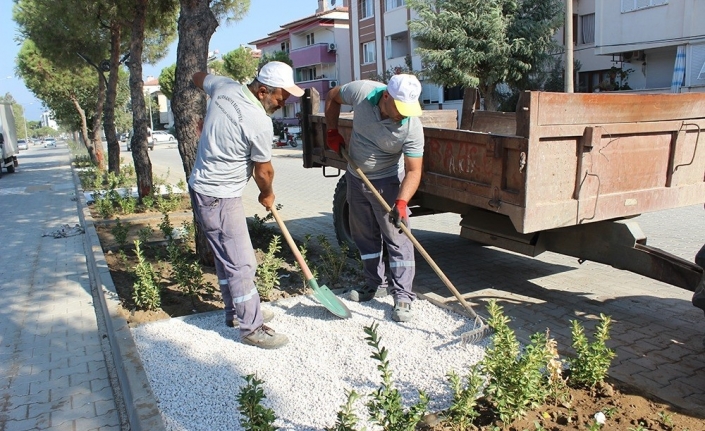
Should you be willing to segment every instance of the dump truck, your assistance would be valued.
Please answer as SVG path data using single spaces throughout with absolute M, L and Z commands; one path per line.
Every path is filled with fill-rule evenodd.
M 13 111 L 11 103 L 0 102 L 0 178 L 4 169 L 9 173 L 14 173 L 15 169 L 18 165 L 17 155 L 19 152 L 17 145 L 17 136 Z
M 643 213 L 705 203 L 705 135 L 705 93 L 662 94 L 584 93 L 559 93 L 528 91 L 521 94 L 514 114 L 475 110 L 470 115 L 470 130 L 459 130 L 456 110 L 425 110 L 423 117 L 425 144 L 422 180 L 417 192 L 409 203 L 413 216 L 450 212 L 462 215 L 458 232 L 464 238 L 534 257 L 547 250 L 624 269 L 693 291 L 702 277 L 703 269 L 694 263 L 647 245 L 647 237 L 633 218 Z M 316 90 L 307 90 L 302 99 L 303 164 L 305 168 L 321 168 L 323 176 L 337 176 L 347 168 L 347 162 L 325 145 L 326 130 L 325 117 L 319 113 L 320 99 Z M 341 174 L 333 199 L 333 221 L 338 241 L 353 245 L 349 231 L 345 176 Z M 353 113 L 341 114 L 338 129 L 348 143 L 351 134 Z

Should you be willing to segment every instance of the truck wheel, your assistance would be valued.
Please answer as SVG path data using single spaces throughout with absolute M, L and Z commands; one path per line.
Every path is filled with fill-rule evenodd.
M 335 190 L 333 202 L 333 222 L 336 235 L 339 245 L 347 244 L 349 251 L 349 255 L 354 256 L 357 252 L 357 248 L 351 236 L 349 224 L 349 207 L 347 201 L 347 184 L 346 177 L 343 175 L 338 182 Z
M 6 167 L 8 173 L 14 173 L 15 171 L 15 167 L 12 165 L 10 165 Z

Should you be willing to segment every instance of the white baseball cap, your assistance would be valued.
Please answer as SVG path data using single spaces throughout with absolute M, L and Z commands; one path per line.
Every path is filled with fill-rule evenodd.
M 422 111 L 421 106 L 418 101 L 422 88 L 420 82 L 415 76 L 407 74 L 398 74 L 391 77 L 387 86 L 387 91 L 394 100 L 397 109 L 401 115 L 407 117 L 422 116 Z
M 260 83 L 277 88 L 281 88 L 285 90 L 295 97 L 300 97 L 304 94 L 304 90 L 299 87 L 294 83 L 293 74 L 293 70 L 288 64 L 277 61 L 271 61 L 264 65 L 259 72 L 257 79 Z

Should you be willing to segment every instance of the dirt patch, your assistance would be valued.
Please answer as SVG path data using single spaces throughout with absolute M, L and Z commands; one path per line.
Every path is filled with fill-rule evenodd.
M 547 404 L 529 412 L 510 426 L 502 428 L 495 418 L 482 417 L 478 429 L 485 430 L 531 431 L 596 430 L 621 431 L 688 431 L 705 430 L 705 421 L 691 413 L 680 411 L 623 383 L 611 381 L 609 385 L 594 391 L 569 389 L 568 402 L 559 405 Z M 151 321 L 223 309 L 222 299 L 218 289 L 204 290 L 193 296 L 187 295 L 172 278 L 172 266 L 167 257 L 165 238 L 158 227 L 163 218 L 162 214 L 154 212 L 120 217 L 120 222 L 128 226 L 126 244 L 132 244 L 139 236 L 139 231 L 149 226 L 155 230 L 150 240 L 143 248 L 145 259 L 153 265 L 162 288 L 161 309 L 154 311 L 137 310 L 132 299 L 132 291 L 135 279 L 133 269 L 137 263 L 133 246 L 119 246 L 112 231 L 117 222 L 115 217 L 104 221 L 94 213 L 95 224 L 111 275 L 121 301 L 123 315 L 132 326 Z M 263 301 L 272 301 L 291 296 L 311 293 L 296 266 L 294 257 L 283 242 L 282 251 L 277 255 L 284 260 L 278 271 L 280 285 Z M 336 282 L 330 282 L 318 271 L 316 277 L 319 282 L 327 284 L 331 289 L 356 286 L 362 283 L 359 261 L 347 257 L 346 268 Z M 274 227 L 250 219 L 250 232 L 258 261 L 262 262 L 272 234 L 280 232 Z M 326 250 L 313 239 L 308 245 L 307 261 L 314 272 L 325 264 Z M 193 221 L 190 208 L 182 207 L 168 215 L 174 228 Z M 202 267 L 205 282 L 218 286 L 214 268 Z M 600 427 L 595 425 L 595 415 L 598 411 L 605 415 L 605 424 Z M 433 423 L 431 414 L 426 428 L 435 431 L 447 429 Z

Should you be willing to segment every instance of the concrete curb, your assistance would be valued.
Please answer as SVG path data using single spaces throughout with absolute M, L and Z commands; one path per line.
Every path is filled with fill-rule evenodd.
M 96 231 L 94 222 L 86 204 L 84 192 L 77 174 L 72 165 L 72 169 L 77 201 L 79 219 L 85 231 L 84 240 L 89 276 L 93 285 L 99 287 L 99 304 L 94 304 L 102 309 L 118 381 L 122 394 L 131 431 L 167 431 L 165 426 L 130 330 L 126 320 L 119 315 L 118 311 L 120 302 Z

